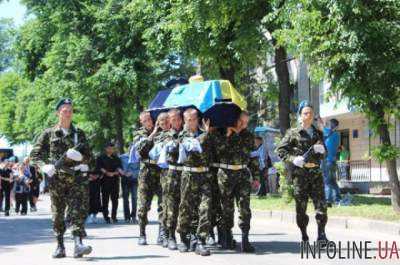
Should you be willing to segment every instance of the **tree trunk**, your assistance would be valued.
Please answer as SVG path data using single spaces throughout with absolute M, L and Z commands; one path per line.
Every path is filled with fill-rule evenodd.
M 124 154 L 124 147 L 123 128 L 123 107 L 122 109 L 123 102 L 123 98 L 121 97 L 114 96 L 114 101 L 115 121 L 116 141 L 117 147 L 120 154 Z
M 221 78 L 225 80 L 229 80 L 232 84 L 234 87 L 235 85 L 235 68 L 233 66 L 225 67 L 220 66 L 219 71 Z
M 291 97 L 290 87 L 289 70 L 286 62 L 287 58 L 287 54 L 285 48 L 281 47 L 275 47 L 275 70 L 277 75 L 279 87 L 279 104 L 278 102 L 279 115 L 280 131 L 283 136 L 285 134 L 286 130 L 290 128 L 290 95 Z
M 395 212 L 400 213 L 400 186 L 399 179 L 397 171 L 396 159 L 394 158 L 386 161 L 386 166 L 389 177 L 389 181 L 391 185 L 391 200 L 392 206 Z M 382 140 L 382 144 L 387 145 L 391 145 L 390 133 L 389 130 L 388 125 L 385 120 L 384 118 L 383 111 L 380 112 L 382 113 L 381 120 L 381 124 L 378 129 L 379 134 Z

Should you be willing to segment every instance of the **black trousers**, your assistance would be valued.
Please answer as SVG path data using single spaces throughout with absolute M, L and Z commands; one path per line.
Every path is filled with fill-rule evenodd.
M 260 177 L 260 185 L 259 189 L 257 193 L 258 196 L 265 196 L 268 192 L 269 194 L 269 186 L 265 184 L 267 180 L 265 176 L 266 174 L 266 170 L 264 167 L 264 169 L 259 171 Z
M 109 209 L 108 211 L 109 200 L 111 199 L 112 206 L 111 217 L 112 219 L 116 219 L 118 206 L 119 188 L 119 178 L 109 179 L 106 178 L 108 177 L 104 177 L 102 185 L 102 197 L 103 215 L 105 219 L 109 219 Z
M 28 197 L 28 193 L 16 193 L 15 196 L 16 203 L 16 207 L 15 211 L 18 213 L 20 210 L 21 207 L 21 214 L 25 214 L 27 213 Z
M 100 180 L 98 179 L 89 182 L 89 214 L 96 214 L 102 210 L 101 203 L 100 191 L 101 189 Z
M 29 193 L 29 204 L 31 208 L 32 208 L 36 206 L 33 199 L 34 199 L 34 197 L 38 198 L 39 196 L 39 189 L 40 189 L 39 185 L 33 185 L 31 188 L 31 189 Z
M 4 210 L 6 211 L 9 211 L 10 209 L 10 199 L 11 185 L 8 183 L 1 183 L 0 195 L 0 199 L 1 203 L 0 204 L 2 207 L 3 203 L 3 197 L 5 202 L 5 206 Z

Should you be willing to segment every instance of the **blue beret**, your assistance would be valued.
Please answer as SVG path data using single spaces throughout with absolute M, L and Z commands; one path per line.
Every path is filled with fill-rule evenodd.
M 305 100 L 301 101 L 303 102 L 300 102 L 298 109 L 298 114 L 300 115 L 303 108 L 308 107 L 313 108 L 309 101 Z
M 57 102 L 56 107 L 56 111 L 58 111 L 61 106 L 65 104 L 73 105 L 72 104 L 72 99 L 68 98 L 63 98 L 65 99 L 61 99 Z

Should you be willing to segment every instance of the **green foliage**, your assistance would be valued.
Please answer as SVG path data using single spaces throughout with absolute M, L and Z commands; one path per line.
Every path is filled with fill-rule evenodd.
M 392 145 L 381 144 L 380 146 L 373 148 L 372 152 L 371 152 L 374 157 L 381 163 L 388 160 L 392 160 L 396 159 L 400 157 L 400 148 Z
M 37 1 L 25 0 L 23 2 L 34 17 L 21 27 L 16 37 L 15 50 L 23 75 L 31 81 L 26 88 L 15 89 L 13 99 L 16 107 L 14 112 L 4 111 L 10 117 L 14 115 L 16 119 L 0 119 L 0 128 L 12 128 L 5 122 L 12 123 L 14 130 L 20 130 L 19 136 L 1 131 L 12 143 L 31 139 L 46 127 L 51 126 L 55 122 L 54 105 L 60 97 L 71 97 L 75 103 L 75 122 L 90 134 L 96 133 L 93 143 L 96 149 L 100 150 L 105 142 L 115 138 L 122 146 L 125 139 L 130 140 L 132 130 L 130 125 L 135 124 L 139 112 L 144 109 L 161 85 L 172 76 L 184 74 L 189 75 L 193 70 L 191 61 L 179 58 L 179 54 L 168 49 L 168 43 L 161 43 L 157 37 L 159 22 L 163 19 L 161 15 L 155 16 L 147 1 Z
M 6 69 L 11 66 L 13 57 L 12 52 L 12 44 L 14 32 L 12 21 L 8 19 L 1 18 L 0 21 L 0 72 L 4 71 Z
M 377 131 L 386 125 L 385 115 L 398 114 L 400 103 L 400 65 L 398 61 L 400 54 L 400 29 L 399 25 L 400 15 L 400 5 L 398 1 L 387 0 L 381 1 L 358 1 L 303 0 L 299 1 L 286 1 L 284 11 L 287 21 L 287 27 L 276 31 L 275 35 L 280 43 L 288 47 L 291 53 L 308 61 L 311 68 L 313 78 L 319 81 L 323 78 L 331 83 L 331 92 L 349 98 L 350 104 L 367 115 L 370 119 L 372 126 Z

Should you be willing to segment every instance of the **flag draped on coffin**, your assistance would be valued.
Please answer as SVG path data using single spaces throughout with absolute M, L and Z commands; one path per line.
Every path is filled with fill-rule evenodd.
M 214 126 L 222 126 L 220 127 L 233 126 L 232 121 L 237 119 L 238 113 L 247 107 L 246 101 L 242 95 L 235 89 L 229 81 L 225 80 L 209 80 L 211 81 L 196 82 L 176 87 L 171 90 L 163 90 L 158 93 L 149 106 L 149 110 L 152 114 L 153 119 L 161 112 L 173 108 L 179 108 L 183 110 L 189 107 L 193 107 L 197 109 L 203 114 L 207 113 L 206 117 L 211 119 L 211 124 Z M 227 112 L 230 115 L 227 119 Z
M 233 87 L 229 81 L 225 80 L 209 80 L 211 81 L 198 82 L 176 87 L 173 89 L 165 101 L 164 106 L 168 108 L 193 105 L 199 110 L 204 113 L 206 111 L 215 104 L 217 99 L 231 99 L 231 101 L 237 105 L 242 109 L 246 109 L 247 106 L 244 97 Z

